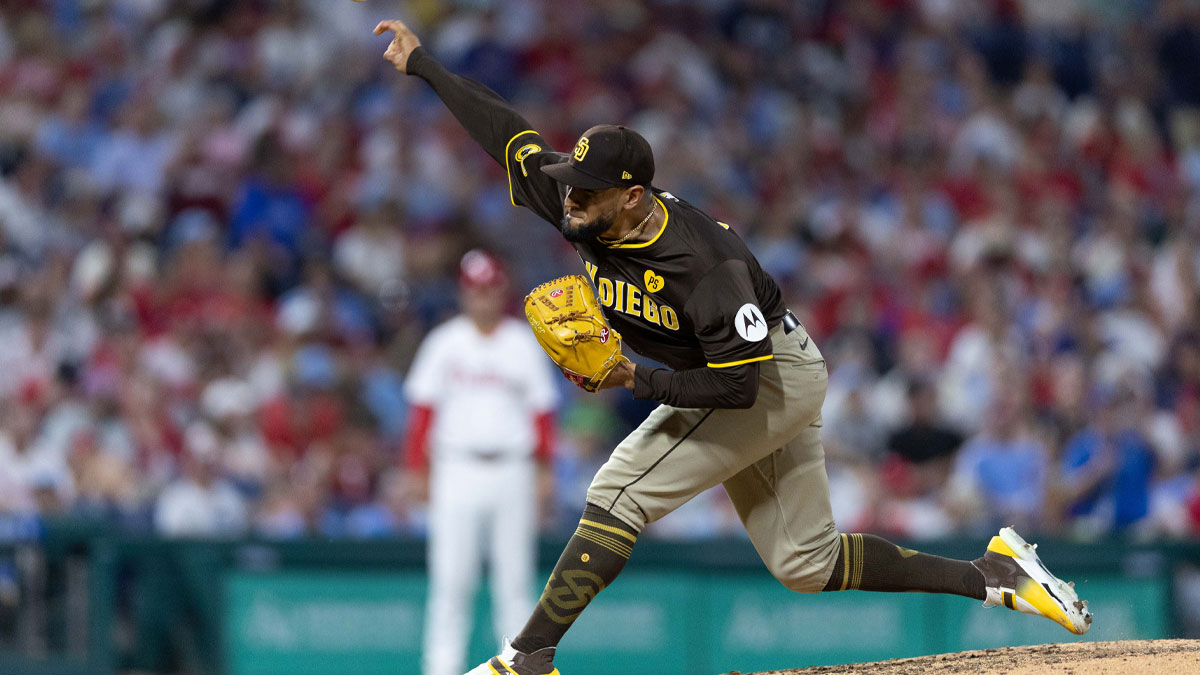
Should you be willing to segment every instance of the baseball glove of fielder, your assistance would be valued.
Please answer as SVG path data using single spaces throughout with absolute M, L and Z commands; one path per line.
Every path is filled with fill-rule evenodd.
M 588 391 L 595 392 L 610 372 L 620 363 L 629 360 L 621 354 L 621 336 L 607 324 L 588 278 L 581 275 L 568 275 L 543 284 L 533 289 L 524 301 L 525 314 L 541 346 L 562 371 L 567 378 Z

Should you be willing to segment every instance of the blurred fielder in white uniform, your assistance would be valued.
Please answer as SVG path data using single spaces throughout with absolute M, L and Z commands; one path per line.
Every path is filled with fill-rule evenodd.
M 473 249 L 462 258 L 459 278 L 462 313 L 431 331 L 419 349 L 407 379 L 406 390 L 413 407 L 405 453 L 407 466 L 419 475 L 429 470 L 429 554 L 430 594 L 425 628 L 423 671 L 425 675 L 462 675 L 475 597 L 484 558 L 488 561 L 492 590 L 493 622 L 499 636 L 517 634 L 533 606 L 539 465 L 549 464 L 556 394 L 552 367 L 525 322 L 504 314 L 510 290 L 505 268 L 490 254 Z

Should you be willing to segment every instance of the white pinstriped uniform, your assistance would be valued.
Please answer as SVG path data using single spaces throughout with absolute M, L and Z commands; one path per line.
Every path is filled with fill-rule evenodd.
M 536 439 L 534 420 L 538 414 L 551 410 L 556 403 L 555 372 L 524 322 L 506 317 L 491 334 L 483 335 L 471 320 L 461 315 L 432 330 L 419 350 L 405 386 L 411 402 L 434 409 L 429 446 L 431 455 L 429 568 L 430 582 L 423 667 L 425 675 L 461 675 L 482 563 L 486 556 L 490 570 L 494 628 L 501 634 L 516 634 L 534 605 L 536 515 L 535 467 L 532 456 Z

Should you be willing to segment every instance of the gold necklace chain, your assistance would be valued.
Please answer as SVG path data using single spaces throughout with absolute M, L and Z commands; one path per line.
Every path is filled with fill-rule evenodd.
M 635 236 L 639 235 L 657 210 L 657 199 L 655 199 L 651 210 L 636 227 L 632 229 L 625 235 L 618 239 L 614 240 L 601 239 L 606 245 L 617 245 L 622 243 Z

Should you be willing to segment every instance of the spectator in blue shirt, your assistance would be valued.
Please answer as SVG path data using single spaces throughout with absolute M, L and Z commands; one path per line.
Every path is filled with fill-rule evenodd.
M 85 86 L 76 85 L 66 89 L 61 98 L 56 112 L 45 119 L 38 128 L 35 140 L 36 146 L 39 152 L 66 167 L 77 168 L 86 168 L 90 166 L 98 148 L 105 138 L 105 129 L 90 116 L 90 94 Z
M 252 243 L 265 245 L 269 259 L 285 271 L 294 273 L 298 268 L 298 263 L 312 234 L 310 230 L 313 206 L 298 186 L 295 173 L 294 160 L 276 139 L 268 136 L 261 140 L 255 151 L 255 172 L 243 181 L 232 209 L 229 238 L 231 248 L 238 249 Z
M 1155 452 L 1143 431 L 1136 426 L 1136 398 L 1128 391 L 1102 392 L 1100 403 L 1091 423 L 1069 440 L 1064 449 L 1061 463 L 1065 516 L 1071 528 L 1099 535 L 1112 531 L 1122 532 L 1148 515 L 1150 490 L 1155 466 Z
M 1049 455 L 1044 445 L 1032 433 L 1027 416 L 1018 397 L 1011 393 L 1000 393 L 987 413 L 984 428 L 964 445 L 956 462 L 952 480 L 952 491 L 968 527 L 989 530 L 1000 526 L 1011 525 L 1024 531 L 1041 531 L 1049 463 Z

